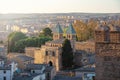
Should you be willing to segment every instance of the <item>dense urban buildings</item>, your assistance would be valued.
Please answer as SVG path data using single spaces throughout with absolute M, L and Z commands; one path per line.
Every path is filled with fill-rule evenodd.
M 120 14 L 115 13 L 111 14 L 112 13 L 101 14 L 103 13 L 99 14 L 85 13 L 60 13 L 58 14 L 0 14 L 1 18 L 0 16 L 0 34 L 3 34 L 1 35 L 0 36 L 0 41 L 7 41 L 7 37 L 9 34 L 10 33 L 15 31 L 19 31 L 24 33 L 28 36 L 34 36 L 38 34 L 40 33 L 38 32 L 41 32 L 43 28 L 48 27 L 52 29 L 53 29 L 58 22 L 60 23 L 62 27 L 67 26 L 68 26 L 69 23 L 78 20 L 82 21 L 86 23 L 91 19 L 95 19 L 94 20 L 99 22 L 104 21 L 109 21 L 107 22 L 114 20 L 119 20 L 120 18 Z
M 0 32 L 1 36 L 0 37 L 0 78 L 2 80 L 34 80 L 38 79 L 43 80 L 118 80 L 120 79 L 119 75 L 119 69 L 120 71 L 119 64 L 119 53 L 120 31 L 119 27 L 120 23 L 120 14 L 90 14 L 84 13 L 86 14 L 78 13 L 66 13 L 62 14 L 15 14 L 14 17 L 12 13 L 6 16 L 4 13 L 3 15 L 8 17 L 0 17 L 0 28 L 1 26 Z M 36 43 L 32 42 L 30 43 L 34 44 L 38 44 L 37 40 L 39 40 L 35 37 L 41 37 L 40 34 L 43 34 L 44 28 L 47 28 L 46 27 L 51 29 L 53 35 L 51 36 L 46 36 L 44 37 L 49 37 L 51 38 L 50 42 L 49 40 L 39 46 L 34 46 L 24 45 L 20 46 L 18 52 L 12 51 L 7 54 L 9 48 L 6 47 L 10 46 L 7 44 L 10 42 L 7 37 L 12 32 L 20 32 L 24 33 L 27 37 L 26 41 L 32 39 L 36 39 Z M 74 64 L 72 68 L 72 69 L 67 70 L 63 70 L 62 55 L 63 49 L 62 51 L 63 43 L 65 39 L 71 40 L 70 41 L 73 52 L 74 57 L 73 58 Z M 25 44 L 24 42 L 18 45 Z M 13 44 L 16 45 L 17 41 Z M 43 39 L 40 39 L 41 43 Z M 24 52 L 20 52 L 21 49 Z M 15 49 L 16 46 L 12 47 Z
M 74 57 L 75 60 L 78 60 L 78 61 L 76 61 L 76 65 L 78 66 L 82 66 L 82 64 L 83 66 L 82 61 L 83 58 L 80 58 L 81 56 L 83 57 L 83 55 L 81 55 L 86 53 L 81 51 L 87 49 L 85 50 L 89 52 L 87 53 L 93 52 L 94 54 L 94 43 L 90 42 L 92 43 L 85 43 L 77 42 L 76 39 L 76 33 L 71 23 L 70 25 L 69 25 L 67 30 L 64 34 L 63 31 L 61 28 L 60 24 L 58 23 L 54 29 L 53 34 L 53 41 L 49 41 L 44 44 L 46 45 L 42 45 L 41 48 L 31 47 L 32 48 L 28 47 L 28 49 L 26 46 L 26 55 L 29 56 L 33 57 L 35 59 L 34 62 L 34 63 L 39 64 L 41 63 L 42 64 L 44 63 L 49 64 L 49 63 L 53 65 L 53 67 L 54 65 L 57 71 L 58 71 L 62 69 L 63 68 L 62 61 L 62 49 L 63 43 L 65 39 L 69 39 L 70 40 L 73 51 Z M 84 59 L 86 59 L 87 62 L 86 63 L 92 59 L 87 60 L 88 57 L 84 56 Z M 81 45 L 86 45 L 84 44 L 88 45 L 86 47 Z M 79 59 L 78 58 L 82 59 L 79 61 Z M 93 62 L 94 64 L 94 60 L 93 58 Z M 91 57 L 92 58 L 94 56 L 91 56 Z M 91 55 L 93 54 L 89 54 Z

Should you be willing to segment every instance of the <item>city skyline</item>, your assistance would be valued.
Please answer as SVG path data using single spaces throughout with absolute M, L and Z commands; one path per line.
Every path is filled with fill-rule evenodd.
M 77 12 L 93 13 L 120 13 L 120 8 L 119 3 L 120 5 L 120 0 L 91 0 L 93 1 L 89 0 L 28 0 L 30 1 L 26 0 L 0 0 L 0 13 L 62 13 Z

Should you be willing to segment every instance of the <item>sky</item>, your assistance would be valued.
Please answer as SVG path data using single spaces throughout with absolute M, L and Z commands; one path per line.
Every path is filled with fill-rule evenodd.
M 0 13 L 62 13 L 77 12 L 95 13 L 120 13 L 120 0 L 0 0 Z

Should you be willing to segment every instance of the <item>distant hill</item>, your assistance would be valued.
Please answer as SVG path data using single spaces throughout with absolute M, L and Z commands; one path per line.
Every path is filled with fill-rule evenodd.
M 62 16 L 80 16 L 84 17 L 88 16 L 93 17 L 98 17 L 111 16 L 120 16 L 120 13 L 37 13 L 25 14 L 19 13 L 21 14 L 0 14 L 0 20 L 3 19 L 7 19 L 7 20 L 11 19 L 15 19 L 28 18 L 34 18 L 47 17 L 45 16 L 50 17 L 53 16 L 51 17 Z

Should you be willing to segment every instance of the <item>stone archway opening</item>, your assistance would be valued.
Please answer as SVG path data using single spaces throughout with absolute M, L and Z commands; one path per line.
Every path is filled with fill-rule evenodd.
M 48 65 L 49 63 L 49 66 L 53 66 L 53 65 L 52 61 L 49 61 Z

